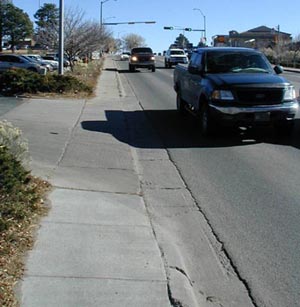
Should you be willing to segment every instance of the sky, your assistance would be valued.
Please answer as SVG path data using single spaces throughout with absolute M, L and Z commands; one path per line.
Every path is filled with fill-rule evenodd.
M 111 22 L 115 23 L 122 22 L 134 22 L 155 21 L 155 24 L 121 24 L 113 26 L 108 26 L 115 38 L 120 38 L 132 33 L 140 35 L 145 39 L 146 45 L 152 48 L 156 52 L 162 52 L 167 49 L 183 31 L 178 29 L 190 28 L 204 30 L 204 19 L 206 22 L 206 31 L 207 43 L 211 44 L 211 37 L 215 35 L 227 34 L 232 30 L 239 32 L 243 32 L 261 26 L 266 26 L 270 28 L 275 28 L 280 27 L 280 31 L 291 34 L 293 38 L 300 35 L 300 23 L 299 19 L 300 5 L 300 0 L 281 1 L 269 0 L 253 0 L 249 1 L 237 0 L 187 0 L 106 0 L 64 0 L 65 8 L 79 9 L 84 12 L 84 19 L 100 22 L 100 4 L 102 1 L 102 14 L 103 22 Z M 34 20 L 33 14 L 45 3 L 52 3 L 59 6 L 59 0 L 13 0 L 14 5 L 18 7 L 28 14 L 33 22 Z M 192 44 L 197 45 L 203 35 L 203 31 L 192 31 L 183 33 Z M 176 30 L 164 30 L 164 26 L 172 26 Z

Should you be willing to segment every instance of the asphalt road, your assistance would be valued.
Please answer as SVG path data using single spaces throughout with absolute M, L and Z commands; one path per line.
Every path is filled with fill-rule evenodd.
M 254 304 L 258 306 L 293 307 L 299 306 L 300 298 L 300 175 L 300 122 L 298 114 L 295 132 L 290 138 L 276 136 L 274 129 L 266 128 L 252 130 L 222 131 L 216 138 L 208 140 L 201 138 L 196 120 L 190 116 L 180 120 L 175 111 L 175 93 L 172 86 L 173 69 L 165 69 L 162 60 L 158 59 L 156 73 L 141 68 L 135 73 L 129 73 L 127 61 L 117 61 L 120 75 L 127 80 L 138 98 L 146 116 L 153 126 L 162 141 L 151 144 L 131 144 L 137 147 L 163 147 L 167 149 L 170 158 L 180 173 L 199 209 L 204 215 L 238 275 L 247 288 Z M 194 249 L 189 251 L 188 262 L 196 264 L 189 274 L 196 284 L 200 282 L 196 265 L 200 258 L 200 251 Z M 199 230 L 194 228 L 182 217 L 180 220 L 182 231 L 190 231 L 190 238 L 196 237 Z M 294 83 L 299 92 L 300 74 L 285 73 L 286 77 Z

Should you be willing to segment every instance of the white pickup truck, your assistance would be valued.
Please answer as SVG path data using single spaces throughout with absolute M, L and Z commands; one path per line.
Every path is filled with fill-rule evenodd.
M 174 66 L 180 63 L 185 64 L 189 63 L 188 62 L 188 58 L 184 50 L 182 49 L 172 49 L 174 48 L 167 50 L 166 54 L 165 55 L 165 67 L 168 68 L 172 67 L 174 64 Z

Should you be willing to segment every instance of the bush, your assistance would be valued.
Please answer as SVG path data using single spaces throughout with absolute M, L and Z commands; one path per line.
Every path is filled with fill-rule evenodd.
M 22 195 L 23 185 L 28 182 L 28 173 L 22 166 L 20 162 L 15 159 L 12 154 L 8 151 L 6 147 L 2 146 L 0 149 L 0 232 L 7 229 L 11 222 L 15 220 L 19 221 L 20 219 L 24 218 L 24 209 L 22 208 L 23 200 L 19 198 Z
M 47 209 L 43 203 L 43 197 L 50 187 L 48 183 L 38 178 L 32 176 L 22 165 L 24 157 L 28 156 L 28 148 L 27 143 L 23 138 L 20 129 L 13 127 L 13 125 L 7 122 L 0 122 L 0 261 L 1 265 L 0 276 L 0 306 L 18 306 L 14 293 L 14 284 L 21 278 L 24 269 L 23 258 L 25 252 L 30 249 L 33 243 L 32 228 L 37 218 L 46 213 Z
M 20 129 L 15 127 L 10 123 L 6 121 L 0 121 L 0 231 L 6 228 L 6 224 L 5 221 L 9 215 L 9 219 L 14 215 L 20 217 L 21 215 L 15 211 L 13 214 L 13 211 L 17 208 L 13 202 L 11 206 L 7 204 L 7 200 L 12 198 L 18 203 L 17 199 L 19 196 L 24 184 L 28 183 L 28 178 L 29 172 L 24 168 L 29 159 L 28 144 L 23 137 Z
M 14 69 L 12 70 L 8 70 L 4 72 L 0 75 L 0 92 L 4 95 L 11 95 L 28 93 L 31 94 L 35 94 L 39 92 L 44 93 L 58 93 L 73 92 L 71 93 L 84 92 L 91 94 L 92 92 L 92 88 L 72 76 L 57 75 L 55 74 L 40 75 L 34 72 L 22 69 Z
M 0 145 L 1 147 L 5 147 L 12 155 L 16 160 L 21 162 L 25 167 L 29 161 L 29 157 L 28 144 L 27 140 L 23 137 L 21 130 L 19 128 L 15 127 L 10 123 L 9 122 L 4 120 L 5 121 L 0 121 Z

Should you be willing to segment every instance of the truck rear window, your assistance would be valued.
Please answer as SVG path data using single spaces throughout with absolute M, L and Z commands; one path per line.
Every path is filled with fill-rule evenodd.
M 174 51 L 171 51 L 170 54 L 173 55 L 184 55 L 185 54 L 184 51 L 178 50 Z

